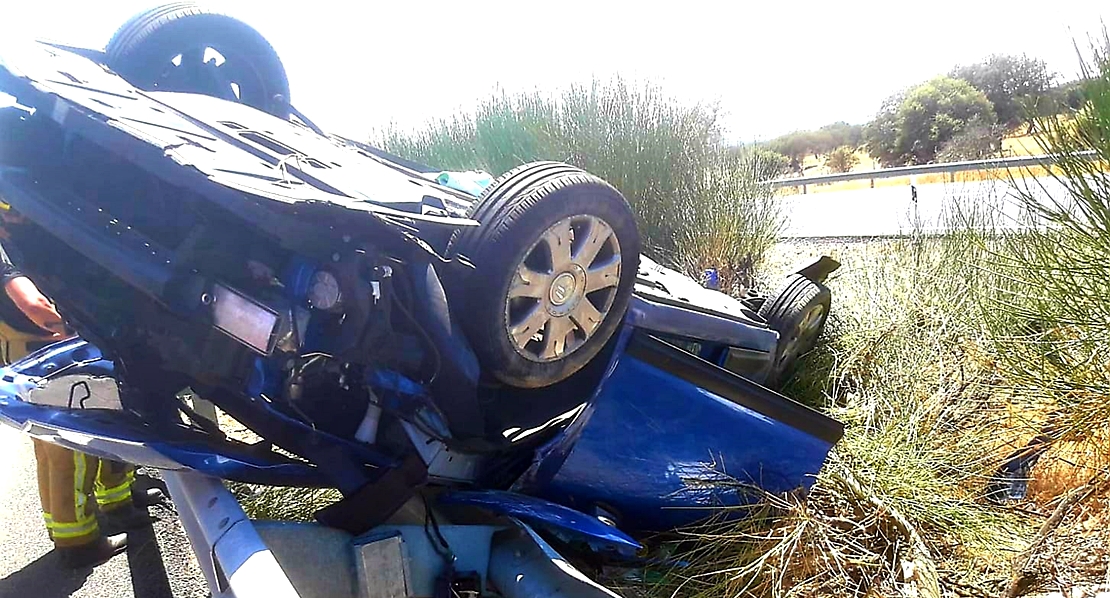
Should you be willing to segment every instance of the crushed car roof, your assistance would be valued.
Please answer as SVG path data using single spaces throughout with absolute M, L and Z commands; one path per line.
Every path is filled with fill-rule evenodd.
M 15 96 L 22 105 L 44 112 L 65 129 L 87 134 L 103 145 L 103 126 L 141 141 L 180 166 L 190 167 L 221 186 L 286 205 L 299 204 L 373 214 L 387 219 L 459 226 L 478 225 L 464 216 L 470 205 L 469 197 L 437 184 L 412 171 L 334 138 L 321 136 L 307 128 L 234 102 L 193 94 L 140 91 L 103 66 L 84 57 L 40 42 L 6 47 L 0 55 L 0 90 Z

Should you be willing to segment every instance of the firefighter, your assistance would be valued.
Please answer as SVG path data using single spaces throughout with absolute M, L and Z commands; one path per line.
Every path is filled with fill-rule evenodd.
M 130 529 L 150 522 L 144 507 L 161 498 L 160 492 L 132 493 L 134 470 L 132 466 L 79 453 L 57 445 L 34 439 L 40 500 L 47 529 L 63 565 L 73 568 L 84 568 L 101 564 L 127 547 L 127 533 L 108 535 L 101 534 L 98 514 L 107 528 Z M 0 281 L 10 304 L 0 309 L 0 315 L 5 321 L 2 328 L 6 360 L 15 360 L 40 345 L 63 339 L 68 335 L 62 319 L 52 304 L 27 277 L 18 271 L 0 245 Z

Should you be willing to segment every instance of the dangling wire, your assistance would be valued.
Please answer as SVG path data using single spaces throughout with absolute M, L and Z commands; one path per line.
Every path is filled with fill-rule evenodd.
M 426 496 L 420 495 L 425 509 L 425 515 L 424 526 L 425 532 L 433 547 L 436 553 L 444 559 L 445 563 L 449 568 L 453 567 L 456 559 L 448 543 L 442 534 L 433 514 Z

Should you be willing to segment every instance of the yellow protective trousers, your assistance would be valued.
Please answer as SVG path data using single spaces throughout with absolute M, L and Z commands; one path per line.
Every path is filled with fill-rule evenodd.
M 131 505 L 130 489 L 134 480 L 134 466 L 87 455 L 39 440 L 33 440 L 37 466 L 39 494 L 47 530 L 56 546 L 73 546 L 91 542 L 99 536 L 98 524 L 95 516 L 97 509 L 104 512 Z M 53 341 L 18 332 L 0 321 L 0 360 L 7 362 L 21 358 L 39 346 Z
M 80 545 L 94 540 L 100 535 L 95 513 L 98 509 L 105 512 L 131 505 L 130 489 L 134 478 L 134 468 L 129 465 L 91 456 L 42 441 L 33 440 L 38 469 L 39 494 L 47 529 L 56 546 L 62 547 Z

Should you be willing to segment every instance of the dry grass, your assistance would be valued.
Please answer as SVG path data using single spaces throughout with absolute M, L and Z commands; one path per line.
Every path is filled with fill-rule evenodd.
M 1110 422 L 1102 430 L 1080 440 L 1059 441 L 1046 451 L 1033 469 L 1032 478 L 1029 484 L 1029 495 L 1036 504 L 1049 504 L 1058 499 L 1073 489 L 1081 486 L 1100 471 L 1110 471 Z M 1107 496 L 1093 502 L 1086 508 L 1089 514 L 1100 514 L 1107 505 Z M 1110 523 L 1110 514 L 1106 515 Z
M 1034 136 L 1028 135 L 1013 135 L 1003 139 L 1002 144 L 1002 149 L 1003 155 L 1012 156 L 1027 156 L 1038 155 L 1041 153 L 1041 149 Z

